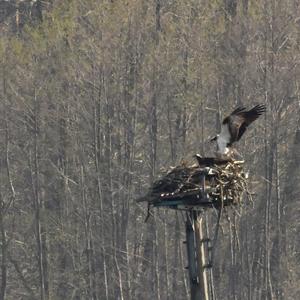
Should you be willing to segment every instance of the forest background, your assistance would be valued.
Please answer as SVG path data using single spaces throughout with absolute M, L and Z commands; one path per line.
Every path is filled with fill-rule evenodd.
M 162 172 L 162 168 L 178 165 L 183 158 L 192 161 L 192 154 L 212 155 L 214 149 L 207 141 L 219 128 L 223 116 L 239 105 L 250 106 L 265 102 L 268 111 L 246 134 L 238 146 L 250 173 L 249 186 L 254 194 L 253 203 L 244 204 L 241 208 L 228 210 L 222 219 L 214 266 L 214 283 L 217 299 L 300 299 L 300 237 L 299 233 L 300 151 L 300 2 L 295 0 L 151 0 L 133 0 L 5 1 L 0 1 L 0 167 L 0 300 L 9 299 L 90 299 L 94 300 L 111 299 L 187 299 L 189 291 L 184 240 L 184 219 L 181 213 L 165 210 L 153 211 L 154 215 L 145 224 L 146 206 L 134 202 Z M 207 220 L 213 232 L 217 214 L 207 213 Z

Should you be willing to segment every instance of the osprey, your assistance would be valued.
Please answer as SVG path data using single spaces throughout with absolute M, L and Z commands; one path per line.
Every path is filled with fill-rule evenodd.
M 254 121 L 262 114 L 266 111 L 266 105 L 260 104 L 247 111 L 245 107 L 239 107 L 233 111 L 230 115 L 225 118 L 224 119 L 221 126 L 221 132 L 215 137 L 210 140 L 213 141 L 217 141 L 218 155 L 225 156 L 230 155 L 231 149 L 232 144 L 240 140 L 249 125 Z

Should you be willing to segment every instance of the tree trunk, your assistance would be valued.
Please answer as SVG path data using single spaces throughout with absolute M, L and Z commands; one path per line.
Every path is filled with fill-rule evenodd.
M 39 137 L 41 128 L 39 122 L 40 114 L 40 106 L 37 98 L 36 91 L 34 91 L 34 113 L 33 120 L 34 118 L 33 143 L 33 154 L 31 151 L 29 154 L 29 162 L 31 173 L 32 194 L 34 199 L 35 219 L 36 240 L 37 244 L 38 263 L 40 286 L 40 300 L 49 300 L 48 270 L 47 252 L 46 239 L 46 233 L 45 228 L 42 222 L 41 213 L 43 209 L 43 204 L 40 193 L 40 181 L 41 173 L 40 175 L 39 152 Z

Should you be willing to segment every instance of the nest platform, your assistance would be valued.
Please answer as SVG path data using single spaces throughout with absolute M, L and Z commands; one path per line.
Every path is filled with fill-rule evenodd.
M 137 200 L 139 202 L 146 201 L 149 206 L 188 210 L 203 210 L 204 208 L 234 205 L 240 204 L 245 192 L 249 195 L 247 187 L 246 176 L 243 169 L 244 165 L 244 161 L 227 160 L 214 158 L 203 158 L 197 157 L 198 163 L 190 166 L 185 163 L 170 169 L 167 173 L 154 183 L 145 196 Z

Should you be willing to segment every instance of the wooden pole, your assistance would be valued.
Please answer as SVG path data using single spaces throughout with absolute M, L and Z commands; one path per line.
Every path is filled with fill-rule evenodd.
M 190 283 L 190 292 L 191 300 L 200 300 L 201 290 L 197 268 L 197 263 L 196 250 L 195 252 L 196 246 L 195 236 L 194 225 L 194 219 L 193 212 L 187 214 L 186 227 L 186 239 L 187 249 L 188 263 L 188 267 Z
M 204 236 L 203 223 L 203 218 L 200 213 L 195 211 L 191 211 L 191 212 L 187 214 L 186 229 L 186 238 L 188 258 L 188 266 L 190 282 L 191 296 L 191 300 L 209 300 L 208 275 L 209 275 L 207 270 L 208 262 L 208 253 L 207 244 Z
M 209 265 L 208 256 L 207 237 L 204 236 L 203 221 L 203 217 L 202 215 L 201 217 L 199 213 L 196 213 L 196 217 L 194 220 L 195 227 L 196 247 L 196 251 L 198 266 L 198 273 L 201 290 L 201 300 L 209 300 L 209 293 L 208 278 L 209 274 L 208 269 Z

